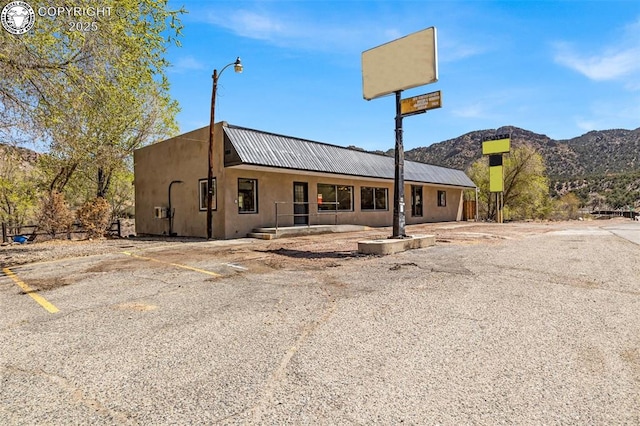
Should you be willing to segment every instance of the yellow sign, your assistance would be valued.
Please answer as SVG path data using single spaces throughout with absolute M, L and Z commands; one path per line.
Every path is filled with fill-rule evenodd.
M 427 110 L 439 108 L 441 107 L 441 90 L 401 100 L 401 115 L 416 114 Z
M 489 168 L 490 192 L 504 192 L 503 175 L 503 166 L 493 166 Z
M 484 141 L 482 144 L 482 151 L 483 155 L 493 154 L 506 153 L 510 151 L 510 138 L 505 138 L 503 139 Z

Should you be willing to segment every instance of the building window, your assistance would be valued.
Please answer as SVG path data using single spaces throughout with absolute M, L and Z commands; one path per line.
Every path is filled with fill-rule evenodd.
M 318 211 L 353 211 L 353 187 L 344 185 L 317 184 L 318 200 Z
M 423 216 L 423 209 L 422 190 L 422 186 L 418 186 L 412 185 L 411 188 L 411 210 L 412 216 Z
M 239 213 L 258 213 L 257 179 L 250 179 L 238 178 L 238 209 Z
M 436 204 L 440 207 L 445 207 L 446 205 L 446 191 L 438 191 L 437 194 L 438 200 L 438 204 Z
M 361 210 L 388 210 L 388 188 L 361 187 Z
M 199 182 L 199 211 L 206 211 L 207 207 L 207 192 L 208 184 L 207 179 L 200 179 Z M 213 192 L 212 196 L 212 210 L 216 210 L 217 208 L 216 180 L 217 179 L 213 178 L 212 183 Z

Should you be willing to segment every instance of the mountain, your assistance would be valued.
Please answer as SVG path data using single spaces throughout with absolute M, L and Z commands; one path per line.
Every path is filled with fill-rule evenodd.
M 0 179 L 7 179 L 11 181 L 17 173 L 28 174 L 34 169 L 40 155 L 40 154 L 29 149 L 0 143 Z
M 470 132 L 456 138 L 406 151 L 405 159 L 464 170 L 482 156 L 481 149 L 483 139 L 499 134 L 511 134 L 512 149 L 526 144 L 535 148 L 544 158 L 550 180 L 551 193 L 554 197 L 571 191 L 581 199 L 582 203 L 595 209 L 621 208 L 632 205 L 640 206 L 640 128 L 633 130 L 616 129 L 590 132 L 574 138 L 565 140 L 555 140 L 545 135 L 512 126 L 506 126 L 496 129 L 489 129 Z M 393 156 L 393 150 L 375 153 Z
M 640 206 L 640 128 L 633 130 L 615 129 L 589 132 L 575 138 L 564 140 L 554 140 L 545 135 L 512 126 L 506 126 L 496 129 L 489 129 L 470 132 L 456 138 L 406 151 L 405 159 L 464 170 L 481 156 L 482 141 L 486 138 L 499 134 L 511 134 L 512 148 L 526 144 L 535 148 L 544 158 L 550 183 L 552 195 L 562 195 L 568 192 L 574 192 L 582 200 L 583 204 L 596 208 L 619 208 L 629 205 Z M 0 144 L 0 174 L 5 175 L 11 170 L 21 170 L 28 173 L 34 166 L 40 154 L 28 149 Z M 393 149 L 385 152 L 375 151 L 379 154 L 393 156 Z M 357 147 L 351 146 L 348 148 L 365 151 Z
M 545 135 L 511 126 L 507 126 L 496 129 L 474 131 L 453 139 L 434 144 L 428 147 L 420 147 L 405 152 L 406 159 L 465 170 L 476 160 L 482 156 L 481 151 L 483 139 L 497 134 L 511 134 L 512 148 L 526 144 L 532 146 L 543 156 L 550 178 L 564 180 L 603 175 L 625 173 L 640 171 L 640 128 L 633 130 L 616 129 L 612 130 L 592 131 L 578 137 L 566 140 L 554 140 Z
M 14 162 L 14 165 L 23 168 L 30 168 L 37 160 L 40 154 L 35 151 L 26 148 L 0 143 L 0 162 L 10 161 Z

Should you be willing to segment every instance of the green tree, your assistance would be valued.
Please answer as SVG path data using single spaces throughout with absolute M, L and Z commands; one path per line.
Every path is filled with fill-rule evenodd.
M 554 206 L 552 218 L 559 220 L 573 220 L 578 218 L 578 211 L 581 203 L 579 198 L 573 192 L 569 192 L 554 201 Z
M 110 209 L 112 214 L 111 221 L 115 220 L 119 218 L 130 217 L 134 215 L 135 202 L 134 197 L 134 173 L 129 169 L 115 173 L 112 177 L 111 184 L 109 193 L 107 197 L 110 203 Z
M 57 168 L 46 170 L 50 178 L 49 191 L 62 191 L 74 174 L 92 175 L 95 186 L 94 194 L 100 197 L 107 196 L 113 174 L 127 168 L 127 160 L 134 149 L 172 134 L 176 130 L 175 119 L 177 105 L 170 97 L 165 71 L 168 64 L 164 56 L 168 44 L 177 40 L 181 29 L 179 17 L 184 10 L 170 11 L 165 0 L 108 0 L 99 5 L 112 11 L 109 15 L 97 17 L 95 31 L 71 31 L 70 17 L 38 18 L 34 32 L 15 37 L 5 32 L 0 32 L 0 110 L 5 113 L 0 120 L 0 128 L 11 128 L 13 133 L 21 131 L 45 139 L 53 159 L 46 165 Z M 74 7 L 96 7 L 94 0 L 76 0 Z
M 542 218 L 546 217 L 550 210 L 549 184 L 542 156 L 533 148 L 525 145 L 513 150 L 509 155 L 505 155 L 503 163 L 504 167 L 504 195 L 505 217 L 513 219 Z M 479 188 L 479 213 L 486 219 L 496 219 L 496 205 L 494 197 L 489 191 L 489 171 L 488 158 L 484 157 L 478 160 L 471 165 L 467 173 Z
M 0 222 L 4 222 L 11 228 L 18 232 L 20 227 L 26 224 L 34 218 L 37 198 L 37 189 L 28 167 L 24 166 L 20 153 L 14 148 L 4 146 L 0 146 Z

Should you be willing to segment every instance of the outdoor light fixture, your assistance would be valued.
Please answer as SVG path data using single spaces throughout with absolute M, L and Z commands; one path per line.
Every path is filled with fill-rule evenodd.
M 218 81 L 219 77 L 229 66 L 233 65 L 235 73 L 242 73 L 243 67 L 239 56 L 236 61 L 224 66 L 218 74 L 217 69 L 214 69 L 212 77 L 213 81 L 213 85 L 211 103 L 210 128 L 209 136 L 208 157 L 207 194 L 207 239 L 212 239 L 213 186 L 213 174 L 214 152 L 214 136 L 215 114 L 215 105 Z
M 240 58 L 238 56 L 236 60 L 234 63 L 234 71 L 237 73 L 242 73 L 243 69 Z

